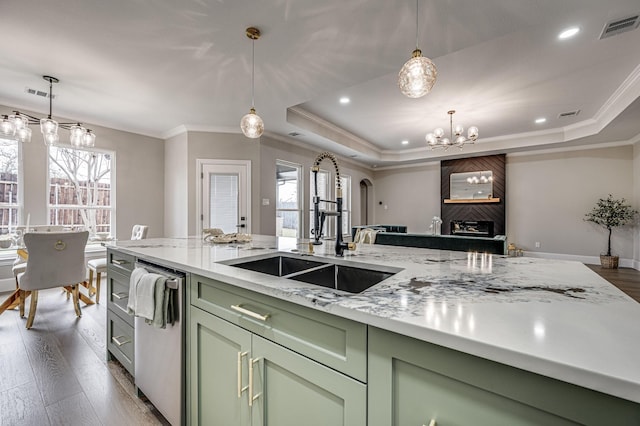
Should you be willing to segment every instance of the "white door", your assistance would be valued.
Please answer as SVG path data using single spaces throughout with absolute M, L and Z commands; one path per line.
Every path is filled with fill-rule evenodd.
M 220 228 L 226 233 L 251 233 L 250 207 L 250 179 L 251 161 L 217 160 L 198 160 L 201 180 L 201 209 L 199 234 L 205 228 Z

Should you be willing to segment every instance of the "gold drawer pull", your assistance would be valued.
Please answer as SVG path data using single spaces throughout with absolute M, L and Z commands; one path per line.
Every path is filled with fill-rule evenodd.
M 266 321 L 270 316 L 270 314 L 267 314 L 263 315 L 252 311 L 245 308 L 240 305 L 230 305 L 231 309 L 251 317 L 262 321 Z
M 117 265 L 122 265 L 127 263 L 129 263 L 125 260 L 112 259 L 111 263 Z
M 128 298 L 128 293 L 122 292 L 118 293 L 114 293 L 112 292 L 111 294 L 114 299 L 119 299 L 117 300 L 126 299 Z
M 248 355 L 248 352 L 244 351 L 246 352 L 238 352 L 237 357 L 237 382 L 238 398 L 241 398 L 243 392 L 248 389 L 248 385 L 243 387 L 242 384 L 242 358 Z
M 259 363 L 262 358 L 258 358 L 254 359 L 252 357 L 249 361 L 249 403 L 248 401 L 249 407 L 253 407 L 253 402 L 261 396 L 261 392 L 253 396 L 254 384 L 253 376 L 254 372 L 254 364 Z
M 436 421 L 435 419 L 431 419 L 431 421 L 429 422 L 428 426 L 436 426 Z M 423 425 L 423 426 L 427 426 L 427 425 Z
M 111 339 L 113 343 L 120 347 L 121 346 L 128 343 L 131 343 L 131 339 L 127 338 L 126 340 L 122 341 L 119 339 L 125 338 L 127 337 L 122 335 L 120 336 L 113 336 Z

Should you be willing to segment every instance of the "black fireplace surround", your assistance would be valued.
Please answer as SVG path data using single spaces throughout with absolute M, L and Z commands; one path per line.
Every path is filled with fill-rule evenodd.
M 490 238 L 494 237 L 494 221 L 479 221 L 457 220 L 452 220 L 450 225 L 451 227 L 451 235 L 474 237 L 485 237 Z

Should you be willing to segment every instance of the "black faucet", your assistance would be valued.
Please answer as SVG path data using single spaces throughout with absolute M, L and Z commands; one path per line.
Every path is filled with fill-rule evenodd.
M 335 248 L 336 256 L 343 256 L 344 249 L 355 250 L 355 243 L 345 243 L 342 239 L 342 204 L 343 200 L 339 168 L 335 157 L 332 153 L 326 152 L 322 152 L 315 160 L 311 170 L 314 174 L 314 195 L 313 199 L 314 209 L 314 225 L 312 230 L 314 237 L 313 245 L 318 245 L 322 244 L 321 239 L 324 222 L 327 216 L 336 216 L 336 241 Z M 318 164 L 327 157 L 333 163 L 336 173 L 336 201 L 325 200 L 321 200 L 318 195 L 317 174 L 320 169 Z M 336 212 L 324 211 L 320 212 L 318 204 L 322 202 L 336 203 Z

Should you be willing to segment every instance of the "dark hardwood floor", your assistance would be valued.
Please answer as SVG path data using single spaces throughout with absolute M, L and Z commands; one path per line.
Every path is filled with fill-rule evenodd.
M 603 268 L 599 265 L 587 265 L 587 266 L 617 287 L 636 301 L 640 302 L 640 271 L 630 268 L 606 269 Z
M 0 315 L 0 425 L 83 425 L 161 425 L 166 423 L 151 406 L 135 396 L 135 389 L 130 375 L 115 361 L 106 362 L 106 303 L 82 307 L 82 318 L 77 319 L 71 304 L 58 288 L 41 292 L 33 328 L 27 331 L 25 327 L 26 319 L 20 318 L 17 309 Z M 593 270 L 636 300 L 640 302 L 640 271 L 629 268 L 621 268 L 614 270 L 603 269 L 599 266 L 587 265 Z M 101 300 L 106 301 L 105 284 Z M 9 294 L 0 294 L 1 301 Z
M 135 389 L 130 375 L 115 361 L 106 362 L 106 303 L 82 307 L 82 318 L 76 318 L 72 304 L 59 289 L 40 291 L 35 321 L 30 331 L 25 328 L 26 318 L 19 318 L 18 309 L 4 312 L 0 317 L 0 425 L 66 425 L 158 425 L 167 424 L 165 420 L 155 414 L 153 407 L 135 396 Z M 103 284 L 101 301 L 107 301 L 105 290 L 107 286 Z M 4 300 L 7 294 L 0 294 L 0 300 Z

